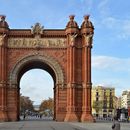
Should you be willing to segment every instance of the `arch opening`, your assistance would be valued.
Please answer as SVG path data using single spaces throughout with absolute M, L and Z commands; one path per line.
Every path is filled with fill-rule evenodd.
M 64 77 L 63 70 L 60 65 L 54 58 L 44 55 L 30 55 L 23 58 L 17 62 L 11 71 L 9 77 L 9 84 L 10 88 L 14 88 L 16 89 L 12 91 L 15 91 L 16 97 L 17 99 L 14 101 L 12 102 L 16 103 L 16 120 L 20 120 L 20 106 L 19 108 L 20 102 L 20 98 L 19 100 L 20 94 L 20 81 L 23 75 L 28 71 L 34 69 L 39 69 L 47 71 L 51 76 L 53 80 L 54 84 L 53 89 L 54 96 L 53 97 L 54 101 L 54 105 L 53 120 L 56 120 L 56 114 L 57 116 L 56 107 L 56 102 L 60 99 L 57 99 L 56 95 L 57 91 L 56 89 L 59 85 L 63 87 L 64 87 Z M 11 103 L 11 100 L 10 101 Z
M 53 69 L 47 64 L 43 62 L 39 61 L 31 61 L 29 62 L 28 62 L 20 69 L 18 73 L 19 73 L 17 79 L 17 83 L 19 84 L 21 78 L 24 74 L 25 73 L 30 70 L 35 69 L 39 69 L 44 70 L 49 73 L 52 77 L 54 81 L 54 84 L 56 84 L 56 75 Z
M 54 82 L 53 86 L 55 90 L 56 79 L 56 75 L 54 71 L 49 65 L 44 62 L 37 60 L 31 60 L 33 61 L 29 61 L 20 68 L 18 73 L 17 78 L 18 88 L 20 88 L 20 81 L 23 75 L 29 71 L 30 70 L 35 69 L 39 69 L 44 70 L 50 74 Z M 35 120 L 42 116 L 40 114 L 38 111 L 36 113 L 34 109 L 34 111 L 32 110 L 31 112 L 31 109 L 29 110 L 26 109 L 24 112 L 25 113 L 21 113 L 20 107 L 21 109 L 20 100 L 20 89 L 18 89 L 18 93 L 19 97 L 18 96 L 19 100 L 18 98 L 19 102 L 18 107 L 18 116 L 17 114 L 18 120 L 22 120 L 21 119 L 23 120 L 28 119 L 26 120 L 32 119 L 31 115 L 35 115 L 34 116 L 33 120 L 34 118 Z M 53 107 L 53 111 L 51 116 L 52 116 L 50 119 L 54 119 L 53 117 L 54 114 L 55 116 L 55 111 L 54 109 L 55 107 Z M 20 115 L 22 115 L 22 118 L 20 118 Z M 54 93 L 53 100 L 55 95 Z M 40 118 L 40 119 L 44 119 L 42 118 Z M 55 106 L 55 102 L 54 105 Z M 48 116 L 50 116 L 49 114 Z
M 19 106 L 20 111 L 19 116 L 20 116 L 20 120 L 23 120 L 24 114 L 26 114 L 26 116 L 24 120 L 51 120 L 53 119 L 54 111 L 54 93 L 53 89 L 54 85 L 54 80 L 50 74 L 46 71 L 42 69 L 36 68 L 32 69 L 31 69 L 25 72 L 22 76 L 19 83 L 20 87 L 19 91 L 20 95 L 20 102 Z M 51 107 L 46 105 L 47 106 L 43 105 L 45 104 L 45 101 L 49 101 L 47 102 L 51 104 Z M 44 104 L 43 103 L 44 100 Z M 42 107 L 41 105 L 42 103 Z

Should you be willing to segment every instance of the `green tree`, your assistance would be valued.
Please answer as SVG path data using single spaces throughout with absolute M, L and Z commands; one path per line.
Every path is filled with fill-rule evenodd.
M 98 113 L 99 115 L 99 111 L 103 109 L 103 101 L 93 101 L 93 106 L 92 106 L 95 110 L 97 115 Z
M 47 111 L 48 113 L 48 114 L 52 115 L 54 110 L 54 102 L 53 98 L 48 97 L 50 98 L 47 99 L 42 101 L 41 105 L 40 106 L 40 111 L 44 113 L 44 115 Z
M 34 101 L 31 101 L 29 97 L 24 96 L 20 96 L 20 113 L 25 113 L 25 111 L 34 111 L 33 102 Z

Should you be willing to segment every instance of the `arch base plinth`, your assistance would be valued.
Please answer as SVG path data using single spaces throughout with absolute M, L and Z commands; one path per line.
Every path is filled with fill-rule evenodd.
M 70 113 L 67 113 L 67 114 L 64 121 L 67 122 L 78 122 L 79 120 L 77 116 L 74 112 Z
M 0 122 L 4 122 L 8 121 L 7 114 L 5 111 L 0 111 Z
M 82 113 L 81 122 L 95 122 L 94 117 L 90 114 L 88 114 L 84 113 L 83 115 Z

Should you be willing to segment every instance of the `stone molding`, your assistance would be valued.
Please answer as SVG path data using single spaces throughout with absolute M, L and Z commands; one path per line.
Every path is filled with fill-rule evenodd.
M 34 53 L 35 54 L 28 55 L 24 57 L 19 60 L 18 61 L 14 66 L 10 72 L 8 79 L 9 81 L 9 85 L 11 88 L 13 84 L 14 87 L 14 83 L 16 87 L 17 85 L 17 79 L 19 72 L 19 71 L 21 68 L 22 67 L 27 63 L 31 61 L 40 61 L 50 66 L 54 72 L 56 76 L 56 84 L 63 84 L 62 87 L 64 84 L 64 78 L 65 80 L 64 75 L 63 68 L 61 66 L 54 58 L 46 54 L 40 55 L 42 54 Z
M 8 37 L 13 38 L 17 38 L 22 37 L 26 38 L 24 37 L 28 38 L 32 38 L 35 36 L 31 33 L 31 29 L 10 29 L 8 35 Z M 66 38 L 65 30 L 63 29 L 44 29 L 44 33 L 42 35 L 41 33 L 41 38 L 47 38 L 45 37 L 49 38 L 56 37 L 62 38 Z

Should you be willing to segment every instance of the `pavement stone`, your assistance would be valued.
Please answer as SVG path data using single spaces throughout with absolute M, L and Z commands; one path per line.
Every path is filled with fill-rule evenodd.
M 19 122 L 8 122 L 0 123 L 0 130 L 86 130 L 83 128 L 81 128 L 77 126 L 73 125 L 70 124 L 66 122 L 62 122 L 48 121 L 21 121 Z
M 112 122 L 106 123 L 102 122 L 92 123 L 88 123 L 72 122 L 63 122 L 47 121 L 21 121 L 19 122 L 4 122 L 0 123 L 0 130 L 111 130 Z M 130 130 L 130 123 L 121 123 L 121 130 Z
M 106 122 L 108 123 L 103 122 L 91 123 L 81 123 L 77 122 L 79 123 L 69 123 L 71 124 L 79 127 L 84 128 L 87 130 L 112 130 L 111 125 L 112 127 L 112 122 Z M 121 130 L 130 130 L 130 123 L 120 123 L 121 127 Z

